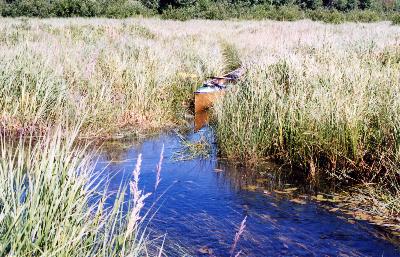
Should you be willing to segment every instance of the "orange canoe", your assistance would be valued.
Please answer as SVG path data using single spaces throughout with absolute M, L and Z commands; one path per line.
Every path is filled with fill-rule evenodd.
M 226 85 L 237 82 L 238 79 L 242 76 L 244 72 L 244 68 L 239 68 L 229 73 L 219 77 L 212 77 L 201 86 L 195 93 L 195 113 L 203 111 L 211 107 L 216 100 L 225 93 Z
M 205 110 L 211 107 L 216 100 L 225 93 L 225 90 L 224 89 L 221 89 L 217 90 L 208 92 L 196 91 L 195 94 L 195 113 L 197 113 Z

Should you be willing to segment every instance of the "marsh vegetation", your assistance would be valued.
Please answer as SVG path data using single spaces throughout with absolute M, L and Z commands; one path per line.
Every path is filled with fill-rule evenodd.
M 107 19 L 16 19 L 0 18 L 0 106 L 1 158 L 0 175 L 4 177 L 1 181 L 0 218 L 5 237 L 0 238 L 0 250 L 10 255 L 53 254 L 62 251 L 70 255 L 83 255 L 89 247 L 92 253 L 107 253 L 111 251 L 140 252 L 145 248 L 140 240 L 145 235 L 139 232 L 129 239 L 125 237 L 128 220 L 120 213 L 121 203 L 107 211 L 100 205 L 94 209 L 87 204 L 94 191 L 88 184 L 92 165 L 75 145 L 83 139 L 104 139 L 126 137 L 143 137 L 151 133 L 189 125 L 185 117 L 189 113 L 194 89 L 208 76 L 219 74 L 240 63 L 248 72 L 240 83 L 232 87 L 213 109 L 213 124 L 221 156 L 250 166 L 270 159 L 304 174 L 314 183 L 323 177 L 340 188 L 349 187 L 352 199 L 361 199 L 359 209 L 389 219 L 399 218 L 400 102 L 398 98 L 400 90 L 400 27 L 387 22 L 364 24 L 350 23 L 331 25 L 306 20 L 294 22 L 258 21 L 215 21 L 195 20 L 183 22 L 154 19 L 111 20 Z M 208 154 L 208 145 L 203 141 L 198 144 L 186 144 L 190 156 Z M 9 147 L 8 137 L 21 138 L 25 142 Z M 62 228 L 51 228 L 52 222 L 68 222 Z M 71 133 L 70 127 L 80 127 Z M 42 207 L 49 212 L 40 213 Z
M 149 220 L 145 218 L 149 212 L 143 211 L 144 201 L 150 194 L 139 189 L 139 178 L 141 166 L 141 156 L 139 155 L 135 169 L 131 171 L 133 180 L 127 185 L 123 185 L 113 194 L 102 188 L 107 181 L 94 172 L 95 160 L 85 144 L 75 145 L 76 129 L 61 133 L 60 127 L 39 139 L 29 140 L 22 138 L 18 141 L 10 140 L 2 136 L 0 142 L 0 256 L 154 256 L 162 253 L 162 240 L 149 240 L 145 225 Z M 113 199 L 111 204 L 109 198 Z

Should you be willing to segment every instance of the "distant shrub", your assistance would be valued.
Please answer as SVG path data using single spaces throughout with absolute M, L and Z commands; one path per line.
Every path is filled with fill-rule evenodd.
M 78 16 L 87 17 L 104 16 L 122 18 L 138 15 L 149 15 L 155 13 L 137 1 L 127 0 L 118 0 L 106 2 L 98 0 L 57 0 L 53 1 L 45 0 L 9 0 L 11 1 L 0 0 L 0 16 L 10 16 L 14 17 L 18 16 L 37 17 L 51 17 L 55 16 L 62 17 L 73 17 Z
M 230 5 L 225 2 L 220 2 L 216 3 L 205 0 L 192 6 L 179 8 L 170 6 L 162 12 L 162 18 L 167 19 L 187 20 L 195 18 L 206 19 L 220 20 L 232 18 L 237 19 L 254 19 L 258 20 L 263 19 L 269 19 L 283 21 L 293 21 L 308 18 L 315 21 L 322 21 L 328 23 L 338 24 L 346 21 L 359 22 L 374 22 L 385 19 L 388 15 L 382 12 L 371 10 L 361 10 L 343 11 L 343 12 L 333 9 L 318 8 L 314 10 L 306 9 L 302 9 L 297 5 L 292 5 L 274 6 L 267 4 L 261 4 L 252 6 L 244 5 Z M 392 14 L 390 19 L 395 25 L 400 14 Z M 346 9 L 344 5 L 342 9 Z
M 396 25 L 400 25 L 400 13 L 394 13 L 396 14 L 392 14 L 390 17 L 391 22 L 392 20 L 392 24 Z
M 287 21 L 292 21 L 302 19 L 304 18 L 304 14 L 300 9 L 298 6 L 290 5 L 288 6 L 282 6 L 277 8 L 276 11 L 277 12 L 272 13 L 271 17 L 269 17 L 276 20 Z
M 304 9 L 314 9 L 312 10 L 319 8 L 323 6 L 323 1 L 321 0 L 299 0 L 299 6 Z
M 140 0 L 140 3 L 147 8 L 153 10 L 158 10 L 160 7 L 160 1 L 158 0 Z
M 221 20 L 230 18 L 237 17 L 237 13 L 234 6 L 229 6 L 229 4 L 225 2 L 212 2 L 208 0 L 202 0 L 191 6 L 185 7 L 177 8 L 170 6 L 162 12 L 162 18 L 166 19 L 170 19 L 185 20 L 196 18 L 215 20 Z
M 292 21 L 306 18 L 305 17 L 305 12 L 295 5 L 283 6 L 259 5 L 258 6 L 248 7 L 241 7 L 236 10 L 237 16 L 234 18 L 247 19 L 258 19 L 256 20 L 264 19 L 268 19 L 284 21 Z
M 275 7 L 274 7 L 270 5 L 257 5 L 250 8 L 249 9 L 248 7 L 246 12 L 241 12 L 241 17 L 245 19 L 257 19 L 257 20 L 269 18 L 269 17 L 273 16 L 272 14 L 274 13 Z
M 125 18 L 139 15 L 146 16 L 160 15 L 164 19 L 184 20 L 197 19 L 221 20 L 228 19 L 268 19 L 284 21 L 292 21 L 307 18 L 314 20 L 319 20 L 329 23 L 341 23 L 345 21 L 364 22 L 372 22 L 384 19 L 391 19 L 394 25 L 398 23 L 400 13 L 396 12 L 399 5 L 394 2 L 399 0 L 381 0 L 384 2 L 377 2 L 377 0 L 296 0 L 220 0 L 94 0 L 0 0 L 0 16 L 55 17 L 73 17 L 77 16 L 90 17 L 102 16 L 116 18 Z
M 168 6 L 162 13 L 161 17 L 164 19 L 171 19 L 183 21 L 188 20 L 192 18 L 196 17 L 196 10 L 194 7 L 184 8 L 173 8 L 172 6 Z
M 209 19 L 216 20 L 221 20 L 229 18 L 231 18 L 233 15 L 230 13 L 231 9 L 228 3 L 222 2 L 216 2 L 214 3 L 207 0 L 205 1 L 201 1 L 200 3 L 199 10 L 200 10 L 198 19 L 199 18 Z
M 365 11 L 359 10 L 355 10 L 346 14 L 346 20 L 350 21 L 361 22 L 375 22 L 381 19 L 381 17 L 377 12 L 369 10 L 363 10 Z
M 332 23 L 337 24 L 341 23 L 345 21 L 345 15 L 336 10 L 331 10 L 319 9 L 317 10 L 313 10 L 308 12 L 307 15 L 310 19 L 315 20 L 319 20 L 328 23 Z
M 347 11 L 348 9 L 348 1 L 346 0 L 335 0 L 335 2 L 334 0 L 332 4 L 331 8 L 332 7 L 339 11 Z
M 86 0 L 57 0 L 59 1 L 55 1 L 53 6 L 55 15 L 57 16 L 68 17 L 80 16 L 87 17 L 91 17 L 99 15 L 101 15 L 101 10 L 102 6 L 98 1 Z
M 54 16 L 53 10 L 53 6 L 51 5 L 49 1 L 43 0 L 17 0 L 9 2 L 7 1 L 2 1 L 0 9 L 2 16 L 34 16 L 43 17 Z
M 0 16 L 3 16 L 3 14 L 5 11 L 6 4 L 5 3 L 3 0 L 0 0 Z
M 146 16 L 150 16 L 155 14 L 155 11 L 147 8 L 140 2 L 136 1 L 126 1 L 122 0 L 124 1 L 110 1 L 105 7 L 103 12 L 105 16 L 109 17 L 120 18 L 125 18 L 133 16 L 141 15 Z
M 376 2 L 378 1 L 370 0 L 360 0 L 359 4 L 359 8 L 363 10 L 373 7 L 376 7 Z
M 347 12 L 349 10 L 353 10 L 358 9 L 358 8 L 360 1 L 361 0 L 347 0 L 346 7 Z

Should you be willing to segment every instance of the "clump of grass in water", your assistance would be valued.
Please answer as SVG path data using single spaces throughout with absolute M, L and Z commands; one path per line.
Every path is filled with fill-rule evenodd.
M 208 139 L 203 134 L 198 140 L 192 141 L 191 141 L 186 138 L 182 135 L 178 134 L 178 136 L 180 140 L 181 145 L 181 149 L 175 152 L 173 156 L 173 159 L 179 161 L 187 160 L 191 160 L 197 158 L 204 158 L 204 159 L 209 157 L 211 153 L 211 146 Z
M 126 187 L 120 188 L 113 205 L 106 207 L 107 193 L 99 191 L 100 185 L 98 178 L 94 173 L 94 164 L 87 152 L 86 146 L 74 146 L 77 131 L 70 133 L 64 139 L 59 131 L 53 134 L 49 134 L 35 142 L 31 141 L 26 142 L 21 139 L 15 146 L 2 136 L 0 142 L 0 256 L 148 256 L 160 251 L 148 239 L 144 223 L 146 215 L 141 214 L 144 205 L 144 201 L 149 195 L 140 190 L 138 185 L 141 165 L 140 155 L 133 175 L 134 179 L 130 182 L 131 194 L 133 198 L 128 213 L 124 209 Z

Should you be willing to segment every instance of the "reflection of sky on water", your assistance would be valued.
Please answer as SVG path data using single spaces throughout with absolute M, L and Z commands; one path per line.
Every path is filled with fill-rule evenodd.
M 237 179 L 230 179 L 228 168 L 215 159 L 175 162 L 170 158 L 179 148 L 179 139 L 175 136 L 161 136 L 119 152 L 107 151 L 98 164 L 98 170 L 102 170 L 103 174 L 112 177 L 109 189 L 116 190 L 130 178 L 138 153 L 143 153 L 143 161 L 141 179 L 141 187 L 147 192 L 154 192 L 155 166 L 158 162 L 162 145 L 165 144 L 165 151 L 160 184 L 150 201 L 165 193 L 157 203 L 158 210 L 149 227 L 160 234 L 167 233 L 168 243 L 174 242 L 187 249 L 192 255 L 199 256 L 198 248 L 205 246 L 213 250 L 214 256 L 228 256 L 234 235 L 242 219 L 247 215 L 247 228 L 237 248 L 243 251 L 244 256 L 400 256 L 400 252 L 390 243 L 374 237 L 371 233 L 374 229 L 364 223 L 350 224 L 314 204 L 298 205 L 287 200 L 265 195 L 260 193 L 241 190 L 234 183 Z M 111 156 L 114 161 L 103 170 L 107 161 Z M 224 172 L 215 172 L 216 167 L 225 170 Z

